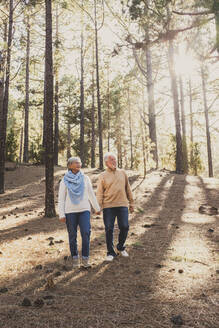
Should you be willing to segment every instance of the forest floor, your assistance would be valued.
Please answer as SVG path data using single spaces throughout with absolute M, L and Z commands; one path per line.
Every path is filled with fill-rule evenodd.
M 93 215 L 92 220 L 91 249 L 91 259 L 92 267 L 88 269 L 73 269 L 69 256 L 68 238 L 65 224 L 59 222 L 58 217 L 49 219 L 43 217 L 45 180 L 43 166 L 21 166 L 14 171 L 6 172 L 6 193 L 0 196 L 0 328 L 132 328 L 167 328 L 171 327 L 216 328 L 219 323 L 219 215 L 199 214 L 199 205 L 206 204 L 219 208 L 219 180 L 215 179 L 173 174 L 167 171 L 152 171 L 144 180 L 135 172 L 128 171 L 136 203 L 135 212 L 130 215 L 130 229 L 126 247 L 131 257 L 125 258 L 119 256 L 111 263 L 104 262 L 106 251 L 103 218 Z M 57 200 L 58 184 L 65 171 L 64 167 L 55 167 L 55 187 Z M 95 186 L 99 170 L 85 170 Z M 118 234 L 117 226 L 115 234 L 115 242 Z M 78 241 L 81 246 L 80 235 Z

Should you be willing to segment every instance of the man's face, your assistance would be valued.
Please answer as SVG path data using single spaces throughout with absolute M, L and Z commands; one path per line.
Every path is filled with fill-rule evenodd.
M 72 162 L 70 165 L 69 163 L 69 168 L 72 172 L 76 173 L 80 171 L 81 167 L 81 162 L 79 161 L 76 161 Z
M 115 157 L 113 156 L 109 156 L 106 162 L 106 166 L 112 170 L 115 170 L 117 166 L 117 161 Z

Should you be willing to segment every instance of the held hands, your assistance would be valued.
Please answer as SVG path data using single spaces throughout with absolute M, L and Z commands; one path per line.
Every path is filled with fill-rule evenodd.
M 64 222 L 66 222 L 66 218 L 64 216 L 63 218 L 59 218 L 60 222 L 66 223 Z
M 100 215 L 101 213 L 101 211 L 99 211 L 94 213 L 97 215 Z

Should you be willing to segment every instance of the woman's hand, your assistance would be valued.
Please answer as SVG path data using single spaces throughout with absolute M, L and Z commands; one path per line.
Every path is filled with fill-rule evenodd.
M 64 216 L 63 218 L 59 218 L 60 222 L 66 223 L 64 222 L 66 222 L 66 218 Z
M 101 211 L 99 211 L 94 213 L 97 215 L 100 215 L 101 213 Z

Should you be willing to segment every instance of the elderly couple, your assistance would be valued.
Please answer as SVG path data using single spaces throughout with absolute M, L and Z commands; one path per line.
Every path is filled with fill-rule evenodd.
M 127 175 L 124 170 L 117 168 L 116 156 L 112 153 L 107 153 L 104 157 L 104 161 L 107 169 L 99 175 L 97 190 L 97 199 L 95 196 L 90 179 L 81 172 L 81 163 L 80 158 L 76 157 L 69 158 L 67 166 L 68 170 L 60 183 L 59 192 L 59 215 L 60 221 L 66 223 L 69 239 L 70 250 L 73 261 L 73 267 L 80 267 L 80 259 L 77 247 L 77 228 L 79 224 L 82 241 L 82 254 L 81 265 L 84 267 L 90 267 L 89 260 L 90 235 L 91 231 L 90 218 L 91 204 L 97 215 L 103 210 L 103 217 L 105 228 L 107 251 L 106 261 L 112 261 L 117 254 L 114 249 L 113 240 L 113 235 L 115 219 L 117 217 L 118 226 L 120 231 L 118 239 L 117 250 L 125 257 L 129 256 L 124 246 L 127 236 L 129 228 L 128 219 L 128 205 L 130 212 L 133 212 L 133 198 Z

